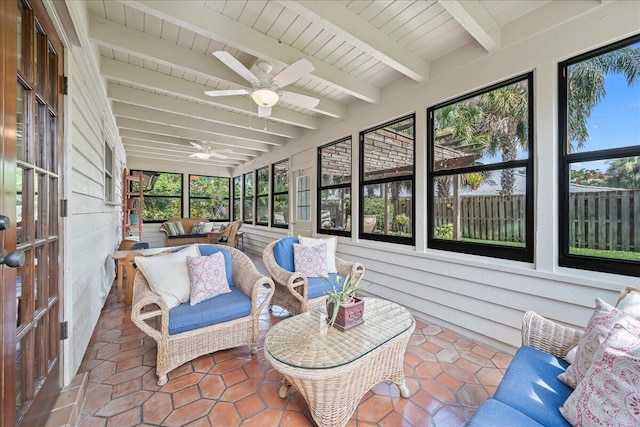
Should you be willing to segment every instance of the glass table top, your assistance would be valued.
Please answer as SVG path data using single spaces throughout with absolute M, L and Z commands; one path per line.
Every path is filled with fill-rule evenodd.
M 358 326 L 343 332 L 327 324 L 325 307 L 320 307 L 299 315 L 283 320 L 271 327 L 266 336 L 264 349 L 272 358 L 284 364 L 294 367 L 308 369 L 330 369 L 352 362 L 367 354 L 411 328 L 415 321 L 407 309 L 395 303 L 377 298 L 365 297 L 364 322 Z

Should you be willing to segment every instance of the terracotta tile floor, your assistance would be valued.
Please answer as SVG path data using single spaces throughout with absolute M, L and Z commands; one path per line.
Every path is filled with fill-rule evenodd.
M 265 359 L 261 344 L 258 354 L 252 356 L 247 346 L 203 356 L 171 372 L 167 384 L 159 388 L 155 371 L 156 343 L 137 329 L 130 319 L 130 309 L 117 302 L 113 288 L 101 315 L 78 373 L 89 372 L 89 388 L 80 419 L 80 426 L 130 426 L 141 425 L 226 427 L 231 426 L 288 427 L 315 426 L 305 401 L 293 388 L 286 400 L 278 397 L 281 376 Z M 364 396 L 349 423 L 348 427 L 443 426 L 461 426 L 482 402 L 493 394 L 511 359 L 510 355 L 436 325 L 418 319 L 404 359 L 406 379 L 411 395 L 409 399 L 400 398 L 396 385 L 380 383 Z M 273 312 L 265 311 L 261 317 L 261 342 L 271 325 L 290 315 L 275 306 Z M 255 255 L 251 257 L 260 270 L 264 271 L 261 259 Z

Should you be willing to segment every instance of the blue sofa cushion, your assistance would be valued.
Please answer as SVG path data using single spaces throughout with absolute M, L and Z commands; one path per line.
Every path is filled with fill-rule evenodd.
M 568 363 L 549 354 L 523 345 L 518 349 L 493 398 L 521 412 L 544 426 L 571 426 L 558 411 L 573 390 L 557 379 L 558 375 L 566 370 Z
M 326 293 L 333 290 L 332 286 L 324 279 L 320 277 L 308 277 L 308 299 L 312 299 L 326 295 Z M 337 274 L 331 272 L 328 276 L 331 281 L 335 282 Z M 336 288 L 342 288 L 336 284 Z
M 229 283 L 230 288 L 235 286 L 233 275 L 233 257 L 232 253 L 228 249 L 217 246 L 219 245 L 209 244 L 198 244 L 199 251 L 202 256 L 208 256 L 218 252 L 222 252 L 225 260 L 225 269 L 228 285 Z M 189 246 L 190 245 L 184 245 L 175 248 L 171 252 L 177 252 Z
M 513 408 L 495 399 L 489 399 L 482 404 L 468 421 L 464 427 L 543 427 L 541 424 Z
M 293 272 L 295 271 L 294 258 L 293 244 L 299 243 L 299 239 L 296 237 L 289 237 L 279 240 L 274 246 L 274 257 L 277 264 L 286 271 Z
M 231 292 L 209 299 L 192 306 L 188 302 L 183 303 L 169 311 L 169 334 L 172 335 L 244 317 L 250 315 L 252 306 L 251 299 L 236 287 L 231 287 Z

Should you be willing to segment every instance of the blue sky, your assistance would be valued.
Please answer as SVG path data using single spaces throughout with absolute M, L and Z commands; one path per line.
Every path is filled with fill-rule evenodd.
M 640 145 L 640 84 L 628 86 L 623 74 L 610 74 L 605 78 L 606 96 L 593 109 L 590 117 L 587 122 L 587 127 L 589 134 L 589 138 L 583 148 L 573 152 L 583 152 L 611 148 L 616 148 L 635 145 Z M 599 169 L 605 172 L 608 166 L 606 162 L 602 161 L 574 165 L 573 169 Z

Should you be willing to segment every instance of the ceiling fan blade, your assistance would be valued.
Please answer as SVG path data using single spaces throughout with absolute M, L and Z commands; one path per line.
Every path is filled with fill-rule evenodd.
M 233 150 L 231 149 L 213 149 L 215 150 L 211 150 L 212 152 L 219 153 L 233 153 Z
M 258 116 L 261 118 L 267 117 L 271 115 L 271 107 L 258 106 Z
M 191 154 L 187 157 L 191 158 L 195 158 L 199 157 L 197 155 L 197 153 L 192 153 L 194 154 Z
M 227 155 L 221 154 L 217 152 L 212 152 L 209 154 L 213 157 L 220 159 L 227 159 L 228 157 Z
M 286 68 L 276 76 L 274 77 L 273 82 L 276 83 L 279 88 L 281 88 L 287 85 L 296 81 L 307 74 L 312 72 L 316 69 L 311 62 L 304 58 L 302 58 L 297 61 Z
M 281 92 L 281 101 L 288 103 L 304 108 L 308 109 L 312 109 L 316 107 L 319 103 L 319 99 L 312 97 L 296 93 L 285 91 Z
M 199 144 L 193 141 L 190 141 L 190 144 L 194 147 L 200 150 L 203 150 L 203 147 Z
M 205 91 L 204 94 L 213 97 L 222 96 L 241 95 L 245 95 L 251 93 L 251 90 L 247 89 L 239 89 L 235 90 L 217 90 Z
M 235 72 L 245 79 L 253 84 L 254 82 L 258 83 L 259 79 L 247 68 L 232 55 L 228 52 L 224 51 L 216 51 L 212 54 Z

